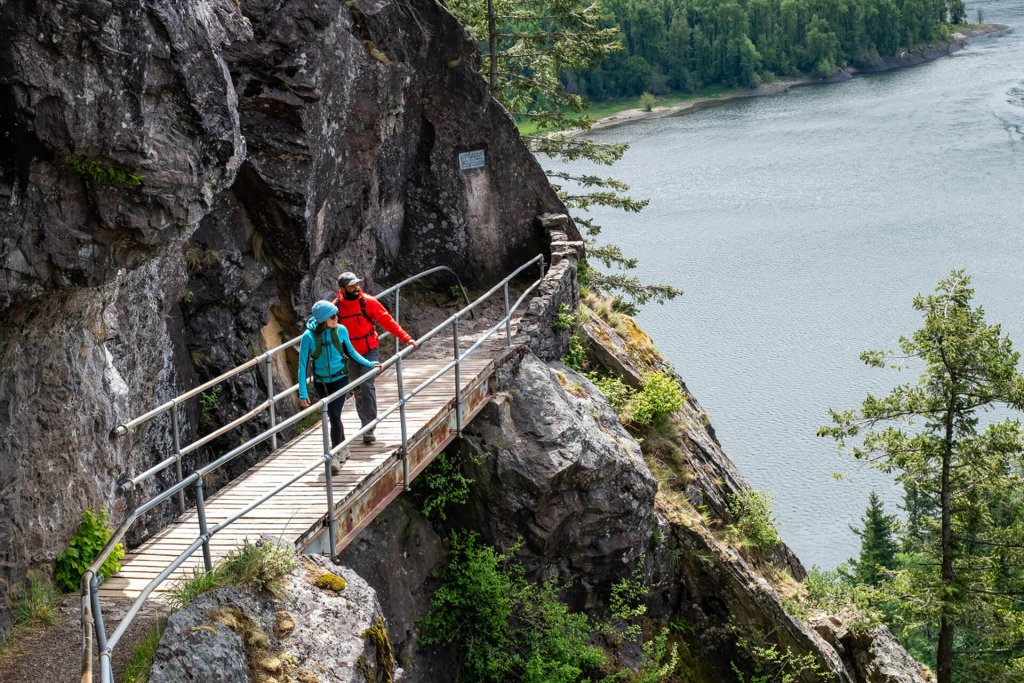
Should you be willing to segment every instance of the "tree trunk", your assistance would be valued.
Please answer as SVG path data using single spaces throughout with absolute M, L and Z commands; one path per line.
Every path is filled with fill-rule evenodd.
M 945 442 L 942 457 L 941 485 L 940 492 L 941 514 L 941 578 L 943 590 L 939 633 L 936 660 L 937 683 L 951 683 L 952 675 L 953 641 L 954 625 L 951 618 L 950 597 L 954 579 L 953 554 L 953 535 L 952 531 L 950 477 L 953 442 L 953 418 L 955 406 L 954 399 L 947 408 Z
M 498 36 L 496 28 L 496 18 L 494 4 L 494 0 L 488 0 L 487 6 L 488 16 L 488 39 L 490 59 L 489 80 L 489 86 L 491 97 L 497 97 L 497 79 L 498 67 L 497 63 L 498 41 Z

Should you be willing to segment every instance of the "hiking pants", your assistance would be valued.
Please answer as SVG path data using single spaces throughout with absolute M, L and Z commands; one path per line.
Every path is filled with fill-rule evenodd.
M 328 413 L 330 424 L 330 435 L 332 448 L 345 439 L 344 430 L 340 414 L 347 394 L 343 394 L 328 404 Z M 314 387 L 318 396 L 322 399 L 345 386 L 349 381 L 347 376 L 342 376 L 335 381 L 326 383 L 315 380 Z
M 356 410 L 362 427 L 376 419 L 377 413 L 376 393 L 374 380 L 369 380 L 355 389 Z M 363 375 L 376 369 L 365 367 L 356 363 L 352 362 L 349 369 L 351 380 L 355 381 Z M 379 348 L 362 354 L 368 361 L 379 361 Z

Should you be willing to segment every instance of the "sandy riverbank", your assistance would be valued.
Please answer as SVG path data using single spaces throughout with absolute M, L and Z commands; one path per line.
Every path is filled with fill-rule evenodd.
M 956 32 L 949 43 L 936 47 L 904 51 L 894 56 L 879 59 L 876 63 L 859 67 L 849 67 L 828 78 L 822 78 L 810 75 L 800 75 L 763 84 L 755 88 L 743 88 L 716 96 L 697 98 L 671 106 L 655 107 L 649 112 L 639 108 L 623 110 L 613 115 L 596 120 L 590 130 L 604 130 L 643 120 L 654 119 L 698 111 L 727 101 L 745 98 L 769 96 L 787 92 L 794 87 L 840 82 L 848 80 L 859 74 L 879 73 L 913 66 L 947 56 L 964 48 L 967 39 L 979 36 L 999 34 L 1009 30 L 1009 26 L 998 24 L 983 24 Z M 581 134 L 587 131 L 573 131 L 572 134 Z

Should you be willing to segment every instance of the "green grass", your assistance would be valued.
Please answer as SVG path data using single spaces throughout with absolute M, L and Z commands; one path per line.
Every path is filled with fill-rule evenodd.
M 0 639 L 0 668 L 8 655 L 13 655 L 17 649 L 17 642 L 35 633 L 40 629 L 55 624 L 59 617 L 59 609 L 63 600 L 62 592 L 50 581 L 37 577 L 32 577 L 21 592 L 15 599 L 12 605 L 13 626 L 7 635 Z
M 134 646 L 131 656 L 124 669 L 124 676 L 126 683 L 146 683 L 149 679 L 154 657 L 162 635 L 166 627 L 166 622 L 161 622 L 148 631 Z
M 641 108 L 640 96 L 590 103 L 583 113 L 570 115 L 570 118 L 575 119 L 585 115 L 590 116 L 593 121 L 615 115 L 624 111 Z M 702 98 L 717 98 L 733 90 L 722 86 L 713 86 L 691 94 L 674 93 L 658 97 L 655 108 L 672 106 Z M 517 124 L 521 135 L 534 134 L 538 132 L 536 123 L 533 119 L 517 118 Z
M 167 599 L 171 607 L 176 610 L 186 607 L 205 592 L 224 586 L 233 585 L 269 593 L 277 597 L 284 596 L 285 576 L 296 567 L 294 553 L 271 543 L 258 542 L 252 543 L 246 540 L 241 547 L 237 548 L 219 561 L 209 573 L 199 568 L 194 569 L 191 577 L 180 577 L 169 589 Z

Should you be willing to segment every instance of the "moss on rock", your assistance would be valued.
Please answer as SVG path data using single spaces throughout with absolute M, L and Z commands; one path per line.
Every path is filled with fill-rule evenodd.
M 330 572 L 325 572 L 318 576 L 314 582 L 315 586 L 322 589 L 340 592 L 346 588 L 346 583 L 345 579 Z

